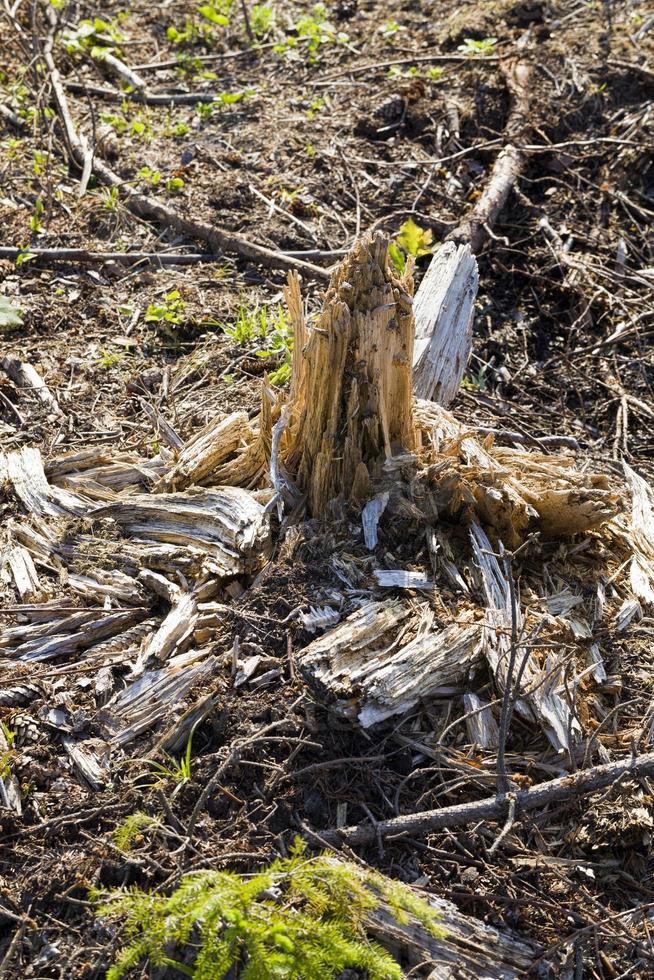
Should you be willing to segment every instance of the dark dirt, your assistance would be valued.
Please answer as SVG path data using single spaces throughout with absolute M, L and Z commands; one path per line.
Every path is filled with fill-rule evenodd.
M 344 252 L 360 232 L 379 226 L 394 235 L 409 214 L 439 241 L 480 195 L 501 140 L 509 103 L 495 56 L 524 52 L 536 62 L 527 167 L 482 252 L 473 357 L 454 411 L 464 420 L 532 436 L 573 435 L 589 460 L 619 475 L 623 457 L 644 476 L 654 477 L 653 259 L 651 229 L 654 215 L 654 31 L 635 37 L 652 12 L 638 2 L 350 2 L 328 4 L 326 18 L 349 40 L 320 43 L 312 64 L 306 40 L 280 55 L 271 46 L 293 35 L 290 25 L 313 8 L 310 3 L 276 4 L 276 24 L 253 50 L 236 3 L 228 25 L 175 46 L 165 31 L 208 25 L 188 2 L 123 7 L 112 0 L 100 9 L 71 3 L 56 12 L 71 25 L 95 15 L 118 25 L 123 60 L 135 67 L 174 60 L 173 68 L 141 68 L 152 91 L 251 93 L 206 115 L 192 106 L 146 106 L 70 91 L 72 113 L 121 177 L 179 210 L 284 252 Z M 330 529 L 310 524 L 297 550 L 290 543 L 235 603 L 212 642 L 222 665 L 211 683 L 220 708 L 194 732 L 192 778 L 171 797 L 174 782 L 151 787 L 146 766 L 126 765 L 108 790 L 92 793 L 74 774 L 54 732 L 19 750 L 14 766 L 23 790 L 23 816 L 0 810 L 0 978 L 92 978 L 102 976 L 122 940 L 118 931 L 96 922 L 87 896 L 90 885 L 169 888 L 186 871 L 206 865 L 252 870 L 308 827 L 315 832 L 335 826 L 337 805 L 346 803 L 348 824 L 479 798 L 492 791 L 493 760 L 471 750 L 461 727 L 436 744 L 452 715 L 451 699 L 427 702 L 411 716 L 363 735 L 314 703 L 293 670 L 293 654 L 312 638 L 288 613 L 339 588 L 338 555 L 366 576 L 368 555 L 345 518 Z M 219 412 L 257 411 L 262 374 L 281 360 L 257 355 L 256 337 L 239 344 L 222 329 L 234 323 L 240 307 L 277 307 L 285 274 L 226 254 L 217 261 L 184 267 L 0 261 L 0 292 L 23 311 L 23 327 L 0 334 L 1 350 L 33 363 L 61 402 L 63 419 L 0 377 L 0 447 L 39 446 L 45 459 L 94 444 L 151 455 L 159 439 L 141 405 L 145 397 L 185 438 Z M 546 815 L 523 818 L 494 856 L 487 853 L 500 828 L 481 826 L 362 849 L 360 856 L 379 869 L 454 901 L 465 913 L 520 931 L 551 951 L 566 937 L 568 976 L 604 978 L 652 976 L 654 951 L 634 935 L 630 910 L 640 908 L 652 922 L 654 867 L 651 837 L 616 816 L 653 803 L 651 792 L 629 782 Z M 0 12 L 0 100 L 24 121 L 20 132 L 0 116 L 0 207 L 3 246 L 194 253 L 203 247 L 131 215 L 120 198 L 91 182 L 84 197 L 53 116 L 31 112 L 52 105 L 31 37 L 30 4 L 22 5 L 14 21 Z M 611 673 L 614 717 L 606 723 L 604 748 L 645 751 L 645 715 L 652 696 L 651 620 L 643 620 L 636 637 L 615 640 Z M 210 800 L 191 847 L 180 850 L 184 826 L 205 783 L 234 742 L 275 721 L 285 723 L 246 751 Z M 509 745 L 509 765 L 528 782 L 561 771 L 560 759 L 519 719 Z M 235 636 L 245 650 L 273 658 L 281 673 L 264 687 L 231 688 L 230 663 Z M 62 77 L 79 85 L 118 88 L 118 81 L 85 55 L 55 49 Z M 136 809 L 160 815 L 166 794 L 165 831 L 142 835 L 127 854 L 113 844 L 114 829 Z M 29 669 L 0 667 L 0 687 L 42 680 L 65 685 L 64 659 Z M 419 60 L 489 36 L 498 39 L 491 52 L 447 62 Z M 146 311 L 176 289 L 183 304 L 178 323 L 145 322 Z M 45 698 L 40 694 L 25 707 L 1 707 L 0 718 L 22 732 Z M 401 528 L 389 528 L 383 546 L 409 562 L 414 544 Z M 310 312 L 319 308 L 321 284 L 304 279 Z M 9 501 L 0 505 L 3 524 L 17 509 Z M 648 65 L 644 73 L 619 62 Z

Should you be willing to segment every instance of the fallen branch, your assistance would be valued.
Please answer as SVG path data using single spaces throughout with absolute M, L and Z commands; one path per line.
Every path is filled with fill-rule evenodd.
M 205 241 L 215 252 L 221 250 L 234 252 L 242 257 L 271 268 L 295 269 L 309 276 L 323 280 L 330 279 L 329 271 L 305 261 L 293 258 L 275 250 L 256 244 L 239 234 L 180 214 L 152 197 L 138 193 L 128 186 L 108 165 L 94 157 L 86 138 L 77 131 L 70 112 L 63 81 L 53 58 L 54 37 L 51 32 L 44 45 L 43 57 L 50 81 L 59 118 L 65 134 L 71 156 L 82 169 L 84 178 L 89 168 L 101 183 L 119 189 L 126 207 L 133 213 L 147 219 L 153 219 L 185 236 Z M 50 22 L 54 31 L 54 13 L 49 9 Z
M 388 836 L 422 835 L 446 828 L 450 828 L 480 821 L 493 821 L 506 820 L 513 804 L 515 815 L 544 807 L 551 803 L 571 800 L 594 792 L 612 784 L 625 775 L 636 777 L 650 777 L 654 775 L 654 752 L 596 767 L 552 780 L 518 792 L 514 796 L 500 795 L 469 803 L 464 803 L 416 814 L 404 815 L 373 824 L 362 824 L 341 829 L 321 832 L 321 837 L 328 845 L 346 844 L 350 845 L 365 844 Z
M 143 262 L 164 265 L 188 265 L 203 262 L 213 262 L 224 261 L 224 255 L 209 253 L 174 253 L 152 252 L 97 252 L 79 248 L 64 248 L 0 247 L 0 258 L 14 261 L 22 256 L 29 255 L 30 261 L 41 259 L 51 262 L 72 262 L 90 264 L 101 264 L 107 262 L 117 262 L 128 264 Z
M 487 186 L 470 213 L 448 234 L 448 240 L 461 244 L 469 244 L 473 253 L 478 253 L 486 237 L 495 224 L 508 198 L 510 192 L 521 173 L 526 159 L 525 152 L 513 143 L 518 138 L 526 139 L 531 128 L 529 123 L 530 107 L 530 87 L 533 67 L 525 61 L 511 61 L 500 64 L 511 97 L 512 105 L 505 131 L 507 143 L 499 154 L 491 170 Z

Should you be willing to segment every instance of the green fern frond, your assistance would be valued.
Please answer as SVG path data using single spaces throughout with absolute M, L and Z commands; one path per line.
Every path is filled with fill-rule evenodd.
M 130 943 L 108 973 L 108 980 L 120 980 L 142 961 L 148 959 L 152 967 L 170 965 L 197 980 L 218 980 L 235 967 L 240 980 L 328 980 L 348 968 L 363 971 L 369 980 L 400 980 L 403 974 L 398 962 L 381 946 L 371 941 L 366 928 L 372 911 L 384 902 L 399 923 L 414 917 L 434 935 L 442 934 L 436 923 L 437 913 L 404 884 L 325 854 L 307 858 L 305 845 L 296 842 L 288 858 L 278 859 L 253 876 L 241 876 L 230 871 L 204 870 L 185 876 L 171 896 L 152 896 L 137 889 L 114 892 L 104 897 L 97 914 L 123 920 Z M 192 968 L 186 967 L 172 956 L 192 951 Z

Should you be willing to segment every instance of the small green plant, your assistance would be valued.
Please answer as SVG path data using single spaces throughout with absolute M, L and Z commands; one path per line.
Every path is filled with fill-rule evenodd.
M 142 811 L 137 811 L 130 815 L 121 823 L 116 827 L 112 835 L 115 846 L 124 852 L 129 851 L 133 845 L 142 837 L 142 832 L 149 828 L 154 828 L 161 825 L 159 820 Z
M 74 30 L 64 31 L 62 37 L 66 50 L 70 53 L 81 53 L 90 52 L 92 56 L 97 56 L 104 52 L 118 51 L 118 46 L 124 39 L 119 29 L 109 21 L 97 17 L 93 19 L 83 19 Z
M 264 338 L 269 328 L 267 311 L 265 307 L 256 306 L 251 308 L 244 301 L 240 302 L 236 318 L 232 326 L 221 322 L 220 325 L 224 333 L 238 344 L 243 345 L 257 338 Z
M 255 4 L 252 8 L 250 14 L 250 22 L 253 34 L 258 39 L 265 37 L 274 25 L 275 19 L 274 9 L 271 5 L 265 4 Z
M 463 43 L 457 47 L 457 50 L 466 55 L 472 57 L 484 56 L 492 53 L 496 44 L 498 39 L 495 37 L 489 37 L 479 40 L 471 38 L 464 38 Z
M 150 774 L 154 777 L 153 787 L 168 782 L 172 782 L 176 784 L 170 797 L 174 798 L 182 787 L 191 780 L 192 772 L 192 741 L 194 730 L 193 728 L 189 735 L 184 755 L 178 760 L 166 754 L 166 763 L 160 763 L 151 759 L 135 759 L 130 761 L 139 762 L 144 761 L 149 768 Z
M 267 343 L 265 349 L 257 351 L 257 356 L 265 358 L 274 357 L 280 361 L 279 366 L 268 374 L 270 383 L 276 386 L 282 386 L 287 383 L 291 376 L 293 344 L 293 331 L 286 314 L 282 307 L 278 305 L 274 319 L 270 318 L 269 334 L 267 330 Z
M 143 166 L 137 173 L 137 177 L 150 183 L 154 188 L 158 185 L 161 179 L 161 172 L 157 170 L 153 170 L 147 166 Z
M 316 113 L 320 111 L 324 107 L 325 103 L 324 99 L 320 97 L 314 97 L 311 101 L 309 107 L 305 112 L 306 118 L 310 120 L 314 118 Z
M 34 211 L 30 219 L 30 224 L 29 222 L 30 229 L 34 234 L 38 234 L 42 229 L 41 217 L 44 211 L 44 207 L 40 198 L 37 198 L 34 207 Z
M 402 924 L 414 917 L 436 937 L 444 934 L 437 924 L 437 913 L 405 885 L 380 874 L 324 854 L 307 858 L 302 841 L 296 841 L 288 858 L 275 860 L 268 868 L 248 877 L 225 871 L 204 870 L 185 876 L 169 897 L 137 890 L 111 892 L 107 897 L 93 890 L 92 900 L 101 900 L 97 915 L 124 920 L 130 942 L 107 973 L 107 980 L 119 980 L 146 958 L 151 967 L 173 967 L 196 980 L 217 980 L 238 968 L 239 980 L 329 980 L 348 970 L 360 971 L 369 980 L 400 980 L 404 973 L 394 957 L 368 937 L 369 917 L 381 903 L 387 904 L 394 918 Z M 193 957 L 191 969 L 177 958 L 190 953 Z
M 467 390 L 472 391 L 483 392 L 487 390 L 487 365 L 483 365 L 476 374 L 466 375 L 461 382 L 461 387 Z
M 198 6 L 197 12 L 212 24 L 219 26 L 227 26 L 229 23 L 229 16 L 231 11 L 233 0 L 209 0 L 209 3 Z
M 185 305 L 180 295 L 179 291 L 175 289 L 165 294 L 161 303 L 157 304 L 150 304 L 147 309 L 145 315 L 145 322 L 165 324 L 166 323 L 175 326 L 179 325 L 183 322 Z
M 124 355 L 119 352 L 113 352 L 103 349 L 100 354 L 96 362 L 99 368 L 103 370 L 109 370 L 120 364 L 124 360 Z
M 171 195 L 178 193 L 183 189 L 185 182 L 181 177 L 170 177 L 166 179 L 165 188 L 167 193 Z
M 381 25 L 379 32 L 388 40 L 392 39 L 395 35 L 404 30 L 404 29 L 399 23 L 394 20 L 390 20 Z
M 402 224 L 394 242 L 389 245 L 389 255 L 395 267 L 400 274 L 404 273 L 406 266 L 406 259 L 408 255 L 418 258 L 432 252 L 432 231 L 418 226 L 410 217 Z
M 328 22 L 326 8 L 322 2 L 314 5 L 311 13 L 300 18 L 292 25 L 296 35 L 290 35 L 282 42 L 274 46 L 273 51 L 286 57 L 297 57 L 293 50 L 301 40 L 307 44 L 307 60 L 309 64 L 315 64 L 318 60 L 320 47 L 327 44 L 338 43 L 346 44 L 349 40 L 348 35 L 338 31 Z
M 45 151 L 35 150 L 33 152 L 33 171 L 36 177 L 41 176 L 48 159 L 48 155 Z
M 117 187 L 113 186 L 105 189 L 100 192 L 100 197 L 102 201 L 102 207 L 107 211 L 114 214 L 118 212 L 119 200 L 119 192 Z

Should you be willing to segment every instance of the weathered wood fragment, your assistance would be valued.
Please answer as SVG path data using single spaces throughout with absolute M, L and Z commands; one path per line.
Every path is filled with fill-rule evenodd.
M 115 636 L 144 619 L 148 611 L 141 608 L 131 608 L 131 609 L 98 616 L 96 612 L 94 620 L 83 625 L 78 632 L 58 634 L 24 642 L 12 650 L 12 656 L 24 661 L 40 661 L 85 650 L 102 640 Z
M 222 487 L 212 490 L 190 490 L 174 494 L 134 495 L 94 510 L 93 517 L 110 517 L 127 534 L 138 539 L 176 545 L 202 552 L 212 557 L 224 576 L 237 575 L 256 564 L 265 553 L 269 542 L 269 524 L 264 506 L 245 490 L 235 487 Z
M 427 607 L 416 608 L 397 602 L 371 602 L 351 615 L 336 628 L 311 643 L 298 655 L 298 665 L 305 679 L 343 715 L 356 719 L 363 728 L 369 727 L 393 715 L 406 712 L 423 698 L 434 696 L 441 687 L 460 682 L 480 658 L 481 626 L 472 622 L 432 632 L 433 615 Z M 418 635 L 405 644 L 404 637 L 409 627 Z
M 523 616 L 515 587 L 516 601 L 512 608 L 510 583 L 505 570 L 500 566 L 488 537 L 478 525 L 473 524 L 471 528 L 472 549 L 481 574 L 486 605 L 485 623 L 482 635 L 483 649 L 499 690 L 502 694 L 508 685 L 514 693 L 516 710 L 524 717 L 538 722 L 556 750 L 569 750 L 581 731 L 575 706 L 575 690 L 571 685 L 566 699 L 559 693 L 566 690 L 564 683 L 564 661 L 558 662 L 556 653 L 551 652 L 543 663 L 538 662 L 536 652 L 522 642 Z M 514 629 L 517 637 L 516 649 L 512 650 L 512 633 Z
M 216 668 L 217 661 L 213 656 L 183 666 L 172 662 L 164 668 L 146 672 L 111 700 L 102 710 L 99 717 L 108 734 L 108 741 L 113 745 L 125 746 L 163 719 L 170 707 L 181 700 L 193 686 L 203 678 L 208 678 Z
M 58 402 L 39 373 L 31 364 L 22 361 L 14 355 L 7 355 L 0 360 L 0 365 L 9 377 L 20 389 L 32 391 L 43 404 L 57 415 L 63 414 Z
M 5 454 L 0 452 L 0 487 L 5 483 L 10 485 L 29 513 L 45 516 L 80 516 L 88 511 L 89 503 L 82 497 L 51 485 L 46 478 L 39 449 L 28 447 L 22 449 Z
M 465 693 L 463 700 L 466 724 L 469 740 L 474 745 L 478 745 L 484 749 L 497 748 L 499 731 L 498 726 L 490 706 L 473 692 Z
M 4 578 L 8 582 L 13 581 L 22 601 L 36 598 L 41 588 L 37 572 L 29 551 L 21 545 L 9 545 L 0 555 L 0 578 Z
M 467 244 L 458 246 L 448 241 L 437 250 L 423 278 L 414 300 L 415 338 L 413 358 L 413 390 L 416 397 L 434 401 L 446 407 L 457 394 L 471 351 L 474 307 L 478 286 L 477 263 Z
M 200 485 L 208 481 L 217 468 L 236 452 L 242 442 L 244 434 L 249 431 L 249 420 L 246 412 L 238 411 L 224 418 L 212 419 L 197 433 L 183 445 L 176 463 L 160 480 L 155 488 L 155 492 L 177 490 L 182 490 L 191 485 Z
M 412 967 L 433 965 L 428 980 L 516 980 L 526 974 L 542 951 L 538 946 L 508 929 L 498 930 L 480 920 L 464 914 L 453 904 L 435 896 L 421 893 L 421 897 L 427 900 L 439 914 L 438 924 L 442 929 L 442 934 L 435 935 L 410 914 L 406 923 L 398 923 L 391 908 L 382 903 L 372 911 L 367 924 L 374 938 L 392 951 L 396 950 Z

